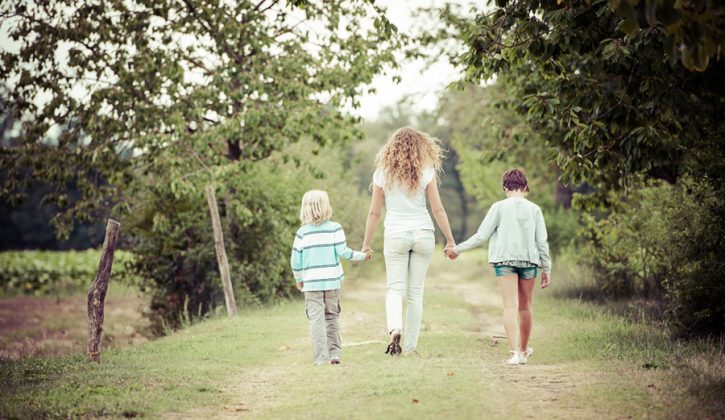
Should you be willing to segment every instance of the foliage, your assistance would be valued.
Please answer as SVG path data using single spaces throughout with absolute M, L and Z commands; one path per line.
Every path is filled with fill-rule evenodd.
M 599 274 L 607 279 L 605 291 L 616 295 L 646 288 L 654 293 L 661 281 L 674 319 L 682 319 L 691 334 L 723 331 L 720 303 L 705 296 L 703 285 L 709 283 L 714 238 L 691 224 L 668 223 L 677 214 L 687 221 L 685 205 L 669 212 L 657 209 L 654 200 L 648 211 L 631 211 L 617 201 L 623 199 L 627 203 L 637 202 L 637 188 L 658 179 L 676 185 L 681 202 L 711 203 L 694 212 L 718 227 L 725 222 L 721 201 L 725 159 L 725 122 L 722 118 L 725 85 L 720 82 L 725 62 L 717 57 L 708 63 L 715 45 L 721 45 L 722 4 L 706 2 L 645 1 L 634 9 L 635 1 L 602 1 L 542 2 L 527 0 L 499 1 L 492 10 L 479 12 L 469 20 L 449 5 L 440 11 L 445 27 L 437 34 L 421 39 L 428 44 L 452 36 L 464 42 L 466 51 L 451 58 L 464 69 L 460 86 L 494 80 L 507 86 L 505 105 L 516 112 L 547 146 L 555 148 L 554 160 L 566 181 L 583 181 L 594 188 L 593 193 L 578 199 L 578 205 L 598 216 L 612 217 L 611 225 L 621 227 L 609 229 L 606 221 L 597 219 L 604 235 L 593 242 L 592 263 Z M 677 251 L 650 243 L 674 226 L 681 226 Z M 637 14 L 644 11 L 649 27 L 637 31 Z M 669 263 L 672 255 L 687 255 L 676 268 Z M 675 48 L 683 63 L 667 60 L 666 50 L 672 58 Z M 665 220 L 650 216 L 660 211 L 669 215 Z M 658 250 L 658 258 L 641 250 Z M 667 264 L 667 279 L 658 264 Z M 709 280 L 693 284 L 696 275 Z M 698 185 L 689 196 L 683 192 Z M 682 238 L 698 238 L 702 243 Z
M 590 217 L 587 238 L 589 245 L 586 249 L 599 286 L 608 295 L 628 296 L 635 294 L 650 298 L 667 295 L 666 318 L 677 334 L 688 336 L 699 334 L 721 334 L 725 329 L 725 308 L 721 305 L 725 298 L 725 288 L 719 268 L 721 261 L 725 229 L 720 221 L 725 207 L 722 195 L 712 195 L 713 186 L 701 180 L 682 179 L 677 186 L 655 185 L 632 192 L 619 204 L 620 208 L 603 218 Z
M 57 252 L 53 251 L 16 251 L 0 253 L 0 294 L 6 296 L 19 294 L 34 295 L 54 295 L 70 293 L 86 292 L 95 277 L 101 254 L 99 250 Z M 114 255 L 113 276 L 113 282 L 128 284 L 134 282 L 133 278 L 129 275 L 128 268 L 133 259 L 131 254 L 125 251 L 117 250 Z
M 43 202 L 43 198 L 51 191 L 51 187 L 41 182 L 32 182 L 21 193 L 26 197 L 23 201 L 14 205 L 5 200 L 0 199 L 0 245 L 0 250 L 34 249 L 55 250 L 63 250 L 74 249 L 78 250 L 98 247 L 103 243 L 104 235 L 105 221 L 101 219 L 94 223 L 86 222 L 77 222 L 66 240 L 57 239 L 55 230 L 51 224 L 51 220 L 57 214 L 59 209 L 53 204 Z M 73 201 L 79 196 L 79 192 L 70 185 L 68 194 Z M 0 168 L 0 181 L 4 178 Z
M 62 209 L 55 221 L 61 233 L 67 233 L 73 220 L 88 218 L 114 205 L 136 258 L 135 270 L 153 293 L 151 313 L 158 328 L 180 326 L 182 318 L 206 314 L 220 299 L 204 187 L 215 184 L 222 208 L 225 237 L 237 291 L 245 293 L 242 300 L 266 301 L 289 294 L 286 265 L 289 232 L 294 228 L 298 193 L 306 186 L 305 162 L 288 147 L 304 138 L 309 152 L 326 153 L 331 145 L 342 144 L 359 137 L 352 118 L 340 111 L 344 105 L 358 106 L 356 98 L 383 66 L 395 64 L 392 50 L 401 39 L 377 7 L 366 1 L 262 1 L 208 2 L 197 0 L 82 2 L 57 0 L 35 4 L 4 4 L 0 9 L 0 18 L 18 47 L 1 53 L 0 71 L 5 87 L 0 112 L 15 123 L 2 126 L 19 128 L 19 135 L 3 140 L 0 163 L 9 172 L 1 194 L 14 199 L 31 178 L 44 179 L 56 189 L 45 198 Z M 70 182 L 78 186 L 81 197 L 73 202 L 66 193 Z
M 226 250 L 236 297 L 242 305 L 265 303 L 291 295 L 295 290 L 289 269 L 289 256 L 291 241 L 298 226 L 299 203 L 305 190 L 313 188 L 329 189 L 336 221 L 343 223 L 353 248 L 361 240 L 366 204 L 354 187 L 354 181 L 342 165 L 342 151 L 340 147 L 326 147 L 313 154 L 312 141 L 304 141 L 253 165 L 232 164 L 215 168 L 216 194 L 220 209 Z M 127 190 L 132 202 L 123 212 L 136 258 L 135 272 L 146 280 L 142 286 L 152 294 L 150 314 L 156 333 L 163 333 L 169 328 L 176 328 L 209 312 L 223 300 L 209 210 L 203 190 L 208 178 L 200 176 L 184 178 L 182 174 L 194 168 L 194 163 L 183 159 L 161 156 L 156 165 L 149 166 L 135 188 Z M 299 167 L 292 162 L 285 162 L 287 155 L 294 155 L 306 165 Z
M 610 0 L 609 5 L 622 19 L 619 29 L 628 34 L 632 34 L 639 30 L 642 22 L 646 22 L 649 27 L 656 28 L 662 31 L 666 36 L 664 42 L 665 52 L 673 62 L 679 59 L 687 69 L 695 71 L 704 71 L 708 66 L 710 59 L 714 57 L 719 58 L 720 53 L 725 47 L 725 30 L 722 25 L 722 20 L 725 16 L 725 8 L 721 3 L 714 1 L 632 0 Z
M 35 4 L 7 3 L 0 10 L 0 16 L 17 48 L 3 51 L 0 69 L 5 87 L 0 111 L 21 124 L 21 133 L 11 147 L 3 146 L 0 164 L 10 172 L 2 194 L 13 197 L 28 180 L 40 177 L 58 189 L 48 198 L 65 209 L 58 220 L 65 233 L 73 218 L 83 218 L 118 200 L 118 194 L 129 181 L 131 166 L 151 161 L 170 144 L 181 141 L 217 165 L 227 159 L 257 161 L 308 133 L 320 145 L 330 140 L 320 136 L 322 128 L 340 126 L 346 119 L 336 106 L 353 102 L 367 81 L 394 59 L 389 50 L 395 28 L 366 2 L 314 1 L 283 2 L 260 0 L 213 4 L 201 1 L 114 1 L 100 5 L 92 1 L 54 1 Z M 76 182 L 83 197 L 71 204 L 65 192 L 68 182 Z
M 612 12 L 604 1 L 544 2 L 519 0 L 499 2 L 491 12 L 481 12 L 473 19 L 462 19 L 451 6 L 444 9 L 440 16 L 466 45 L 466 51 L 453 60 L 464 67 L 464 81 L 475 83 L 495 77 L 506 82 L 511 105 L 541 137 L 558 151 L 556 162 L 568 180 L 586 180 L 596 187 L 603 199 L 611 189 L 624 189 L 641 175 L 675 182 L 685 171 L 716 180 L 724 173 L 725 151 L 721 140 L 725 133 L 725 122 L 721 119 L 723 84 L 719 82 L 725 66 L 724 60 L 713 61 L 704 71 L 694 73 L 680 65 L 667 63 L 663 53 L 666 35 L 661 27 L 647 28 L 625 36 L 618 29 L 621 19 Z M 708 12 L 717 15 L 722 6 Z
M 541 206 L 546 218 L 551 248 L 556 252 L 574 243 L 578 237 L 578 213 L 561 208 L 567 204 L 556 194 L 562 186 L 558 180 L 559 173 L 556 167 L 548 163 L 554 151 L 528 125 L 524 119 L 505 105 L 508 87 L 502 81 L 482 88 L 471 85 L 462 91 L 449 91 L 441 99 L 437 114 L 442 124 L 448 128 L 453 147 L 459 157 L 457 169 L 468 194 L 476 198 L 482 207 L 487 207 L 494 202 L 505 198 L 502 190 L 501 177 L 505 170 L 514 167 L 525 168 L 532 193 L 528 198 Z M 476 228 L 484 215 L 480 211 L 474 224 Z

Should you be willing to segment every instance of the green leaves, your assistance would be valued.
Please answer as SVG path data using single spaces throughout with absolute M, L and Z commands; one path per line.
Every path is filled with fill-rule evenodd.
M 506 2 L 504 6 L 482 13 L 464 23 L 461 17 L 449 17 L 450 9 L 443 9 L 440 16 L 467 48 L 455 61 L 463 64 L 462 80 L 478 83 L 494 78 L 507 86 L 508 103 L 544 141 L 556 148 L 559 154 L 556 160 L 565 181 L 588 181 L 602 191 L 627 188 L 631 179 L 644 175 L 673 182 L 687 170 L 705 170 L 714 177 L 725 152 L 722 146 L 711 147 L 711 153 L 698 159 L 689 158 L 703 144 L 713 145 L 725 135 L 719 116 L 723 89 L 718 79 L 723 72 L 724 61 L 710 61 L 703 73 L 693 73 L 678 65 L 668 65 L 661 50 L 682 51 L 677 36 L 666 35 L 661 28 L 642 27 L 623 36 L 619 28 L 623 18 L 609 8 L 615 8 L 625 15 L 632 29 L 647 21 L 639 12 L 648 2 L 621 1 L 573 2 L 564 7 L 521 1 Z M 683 50 L 688 66 L 702 68 L 707 58 L 696 50 Z M 669 16 L 666 8 L 657 3 L 655 16 Z
M 635 5 L 640 1 L 636 0 L 631 2 L 626 0 L 610 0 L 609 2 L 610 8 L 614 9 L 621 18 L 622 16 L 622 21 L 618 28 L 626 34 L 631 35 L 640 29 L 637 14 L 634 9 L 633 4 Z
M 680 60 L 687 70 L 701 72 L 706 70 L 712 57 L 718 57 L 718 53 L 725 44 L 725 30 L 721 23 L 725 10 L 725 6 L 720 2 L 699 2 L 695 4 L 672 0 L 609 0 L 609 6 L 622 20 L 619 28 L 629 36 L 639 29 L 639 21 L 646 21 L 649 26 L 661 30 L 666 38 L 664 52 L 673 60 Z
M 105 191 L 97 187 L 103 179 L 128 179 L 118 173 L 133 174 L 133 168 L 153 162 L 160 151 L 178 143 L 191 142 L 201 161 L 210 166 L 223 164 L 226 159 L 258 161 L 309 134 L 322 145 L 337 139 L 324 139 L 316 133 L 347 124 L 346 117 L 336 109 L 356 98 L 364 85 L 387 64 L 395 64 L 391 50 L 398 45 L 395 26 L 374 5 L 364 1 L 239 2 L 212 4 L 199 0 L 180 2 L 137 1 L 132 12 L 124 2 L 110 2 L 102 7 L 92 1 L 56 0 L 36 5 L 4 4 L 0 9 L 10 37 L 18 40 L 18 53 L 3 52 L 2 70 L 5 86 L 0 114 L 13 114 L 23 124 L 16 145 L 0 156 L 2 166 L 17 166 L 20 185 L 33 177 L 48 178 L 52 171 L 64 172 L 54 187 L 62 191 L 63 183 L 87 174 L 97 186 L 70 207 L 94 210 L 126 186 L 115 184 Z M 174 184 L 175 193 L 183 194 L 184 184 Z M 60 129 L 62 142 L 48 134 Z M 188 159 L 188 146 L 177 149 Z
M 395 66 L 393 51 L 402 42 L 396 28 L 372 2 L 328 0 L 280 2 L 272 0 L 220 2 L 139 0 L 134 2 L 82 0 L 54 0 L 32 4 L 1 3 L 0 23 L 18 43 L 17 49 L 2 52 L 0 117 L 10 116 L 2 129 L 18 135 L 0 144 L 0 163 L 11 179 L 3 183 L 2 196 L 13 196 L 36 177 L 52 182 L 58 203 L 71 182 L 84 194 L 77 200 L 68 200 L 56 219 L 60 230 L 67 232 L 77 218 L 92 217 L 111 208 L 120 217 L 137 258 L 136 267 L 155 294 L 151 311 L 158 325 L 178 326 L 185 310 L 202 317 L 219 297 L 208 212 L 202 189 L 212 181 L 219 189 L 220 205 L 235 283 L 244 299 L 264 301 L 290 293 L 287 271 L 288 244 L 278 238 L 292 236 L 299 190 L 308 185 L 299 180 L 328 173 L 314 166 L 314 176 L 297 153 L 300 167 L 285 173 L 272 158 L 301 141 L 311 150 L 325 150 L 356 138 L 353 119 L 341 111 L 343 105 L 355 104 L 365 85 L 386 66 Z

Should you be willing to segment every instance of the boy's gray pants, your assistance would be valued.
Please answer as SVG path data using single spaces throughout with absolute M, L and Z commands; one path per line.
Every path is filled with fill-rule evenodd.
M 339 298 L 340 290 L 333 290 L 305 292 L 305 308 L 310 327 L 310 331 L 313 349 L 313 363 L 318 364 L 329 363 L 331 358 L 339 358 L 341 350 L 341 344 L 338 320 L 340 309 Z

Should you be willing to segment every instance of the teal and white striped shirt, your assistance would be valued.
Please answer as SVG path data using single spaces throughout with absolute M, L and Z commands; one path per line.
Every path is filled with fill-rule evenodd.
M 302 292 L 332 290 L 339 289 L 344 278 L 343 270 L 340 262 L 341 258 L 357 261 L 365 260 L 365 253 L 351 250 L 347 245 L 344 230 L 340 224 L 327 220 L 319 225 L 307 224 L 301 226 L 296 233 L 291 252 L 291 266 L 296 282 L 304 282 Z

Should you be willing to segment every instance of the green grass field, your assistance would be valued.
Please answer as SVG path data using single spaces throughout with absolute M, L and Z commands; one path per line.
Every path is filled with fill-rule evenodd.
M 287 301 L 273 307 L 243 310 L 237 319 L 210 319 L 163 338 L 124 349 L 116 349 L 103 353 L 101 364 L 87 363 L 82 355 L 58 358 L 30 358 L 0 364 L 0 417 L 135 416 L 194 418 L 252 416 L 258 417 L 401 418 L 562 417 L 675 417 L 718 418 L 725 412 L 725 366 L 721 347 L 707 342 L 673 343 L 656 327 L 633 324 L 588 303 L 554 297 L 552 290 L 538 291 L 534 302 L 535 324 L 531 345 L 537 350 L 528 365 L 508 367 L 501 363 L 507 352 L 506 344 L 491 338 L 502 333 L 498 295 L 491 271 L 483 263 L 483 253 L 470 253 L 453 262 L 435 256 L 427 281 L 424 323 L 419 344 L 420 356 L 390 358 L 385 353 L 384 276 L 380 257 L 363 269 L 349 270 L 342 301 L 343 365 L 312 367 L 309 340 L 302 301 Z M 577 269 L 561 270 L 553 285 L 576 281 Z

